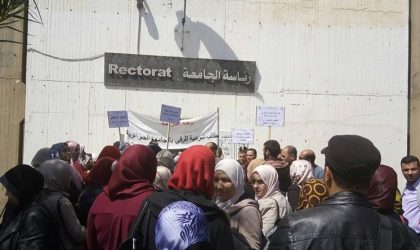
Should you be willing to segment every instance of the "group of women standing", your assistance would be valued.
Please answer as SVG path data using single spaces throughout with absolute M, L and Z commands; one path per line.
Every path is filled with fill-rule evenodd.
M 215 164 L 215 154 L 208 147 L 199 145 L 190 147 L 181 154 L 176 164 L 170 154 L 165 152 L 158 155 L 149 147 L 144 145 L 134 145 L 127 148 L 121 155 L 110 146 L 105 147 L 89 174 L 83 175 L 77 174 L 80 169 L 74 168 L 76 159 L 70 163 L 60 160 L 47 161 L 40 164 L 38 172 L 30 166 L 24 167 L 28 175 L 33 175 L 33 171 L 40 173 L 39 184 L 26 183 L 35 187 L 23 200 L 19 192 L 15 191 L 17 183 L 9 185 L 13 180 L 7 172 L 0 180 L 9 192 L 9 207 L 26 207 L 19 210 L 8 209 L 11 211 L 25 211 L 38 208 L 35 204 L 47 204 L 39 214 L 53 212 L 55 218 L 64 217 L 65 228 L 57 231 L 49 230 L 44 234 L 59 240 L 61 236 L 56 233 L 66 232 L 72 244 L 67 248 L 54 241 L 50 247 L 33 247 L 29 249 L 74 249 L 86 239 L 88 250 L 115 250 L 129 238 L 136 238 L 136 243 L 139 249 L 263 249 L 265 238 L 275 226 L 276 222 L 292 210 L 286 197 L 280 191 L 277 171 L 272 167 L 261 162 L 250 170 L 246 179 L 243 168 L 236 160 L 224 159 Z M 79 198 L 74 210 L 69 194 L 73 182 L 81 177 L 86 186 Z M 1 223 L 0 247 L 7 227 L 11 231 L 20 229 L 12 223 Z M 244 191 L 248 179 L 256 196 Z M 12 239 L 8 241 L 27 243 L 27 238 Z M 12 197 L 17 197 L 22 200 L 13 206 Z M 56 225 L 56 221 L 38 219 L 45 223 Z M 38 196 L 42 189 L 45 195 Z M 81 224 L 86 224 L 87 232 Z M 172 225 L 172 230 L 168 230 L 168 225 Z M 76 216 L 78 211 L 80 223 Z M 28 216 L 22 212 L 21 217 Z M 6 218 L 16 218 L 11 215 Z

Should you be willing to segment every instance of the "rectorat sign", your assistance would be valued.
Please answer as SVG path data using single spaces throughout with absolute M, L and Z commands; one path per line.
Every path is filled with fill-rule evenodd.
M 255 75 L 256 63 L 251 61 L 241 61 L 189 58 L 169 57 L 110 53 L 105 53 L 105 57 L 104 80 L 105 86 L 121 86 L 126 87 L 149 88 L 192 90 L 223 92 L 230 92 L 253 93 L 255 88 Z

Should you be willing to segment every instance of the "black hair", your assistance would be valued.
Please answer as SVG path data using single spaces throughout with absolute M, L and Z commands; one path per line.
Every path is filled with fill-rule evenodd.
M 271 157 L 276 159 L 280 152 L 280 144 L 275 140 L 269 140 L 264 143 L 264 145 L 265 149 L 269 151 Z
M 243 146 L 245 147 L 240 147 L 239 150 L 238 154 L 239 153 L 246 153 L 247 149 L 248 151 L 247 147 Z
M 294 155 L 295 160 L 297 157 L 297 151 L 296 147 L 292 146 L 293 145 L 289 145 L 284 148 L 287 149 L 288 153 L 292 155 Z
M 212 150 L 216 151 L 218 147 L 216 143 L 212 142 L 208 142 L 207 144 L 206 142 L 206 145 L 209 144 Z
M 366 193 L 368 189 L 370 184 L 370 180 L 373 175 L 374 172 L 371 172 L 367 171 L 363 173 L 346 175 L 342 174 L 335 170 L 331 167 L 328 167 L 328 163 L 327 162 L 327 167 L 329 168 L 332 173 L 333 177 L 334 180 L 337 185 L 338 186 L 348 191 L 352 191 L 362 193 Z
M 256 149 L 252 148 L 248 148 L 247 151 L 252 151 L 256 158 L 257 155 L 257 153 Z
M 401 166 L 403 163 L 406 164 L 414 162 L 417 162 L 417 166 L 420 166 L 419 160 L 416 156 L 412 155 L 408 155 L 408 156 L 403 157 L 401 161 Z

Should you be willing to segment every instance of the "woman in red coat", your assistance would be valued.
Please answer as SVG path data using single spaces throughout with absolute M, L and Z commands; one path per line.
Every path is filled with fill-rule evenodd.
M 157 160 L 152 150 L 146 146 L 142 145 L 132 145 L 122 155 L 117 164 L 116 168 L 109 181 L 108 186 L 104 187 L 104 191 L 96 199 L 89 212 L 88 219 L 88 235 L 87 237 L 88 249 L 93 250 L 115 250 L 127 237 L 130 229 L 136 218 L 142 203 L 154 190 L 152 184 L 156 174 Z

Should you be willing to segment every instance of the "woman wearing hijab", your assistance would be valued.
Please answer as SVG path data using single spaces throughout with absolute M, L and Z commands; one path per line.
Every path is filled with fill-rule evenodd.
M 290 176 L 292 184 L 289 188 L 287 195 L 289 203 L 293 211 L 316 206 L 324 200 L 328 196 L 327 189 L 323 181 L 324 180 L 314 179 L 312 164 L 308 161 L 304 160 L 297 160 L 291 163 L 290 170 Z
M 276 221 L 282 218 L 291 211 L 290 205 L 288 203 L 286 199 L 279 189 L 279 184 L 277 171 L 270 165 L 262 165 L 255 168 L 251 176 L 250 180 L 254 189 L 255 194 L 255 198 L 258 202 L 261 214 L 262 220 L 262 230 L 265 237 L 268 231 L 274 227 Z
M 190 202 L 184 201 L 178 201 L 170 204 L 162 210 L 158 217 L 156 224 L 156 237 L 155 241 L 157 250 L 206 250 L 210 249 L 210 235 L 207 221 L 202 209 Z
M 247 167 L 246 175 L 247 175 L 248 182 L 245 183 L 245 185 L 244 190 L 248 197 L 255 197 L 255 195 L 253 187 L 250 181 L 249 181 L 255 168 L 258 166 L 263 165 L 265 164 L 265 160 L 261 159 L 254 159 L 250 161 Z
M 101 151 L 97 158 L 97 160 L 98 162 L 101 158 L 106 157 L 113 158 L 114 160 L 118 160 L 121 156 L 121 154 L 119 150 L 115 147 L 110 145 L 106 145 Z
M 88 174 L 85 183 L 85 188 L 80 195 L 78 200 L 77 209 L 77 213 L 81 224 L 85 226 L 87 225 L 87 219 L 88 213 L 93 203 L 96 198 L 102 191 L 104 186 L 106 186 L 112 174 L 111 168 L 114 161 L 114 159 L 107 157 L 103 157 L 93 165 L 92 170 Z
M 300 193 L 302 186 L 308 179 L 313 178 L 313 170 L 312 166 L 310 162 L 305 160 L 296 160 L 291 163 L 290 169 L 290 174 L 291 184 L 288 189 L 287 196 L 288 201 L 291 207 L 292 211 L 296 211 L 299 205 L 300 197 Z
M 0 181 L 6 189 L 6 195 L 8 199 L 6 207 L 10 211 L 5 211 L 9 216 L 3 218 L 0 228 L 0 249 L 17 249 L 50 250 L 57 249 L 56 241 L 50 229 L 52 222 L 48 213 L 39 206 L 36 202 L 37 195 L 42 191 L 44 183 L 44 178 L 39 172 L 29 165 L 17 165 L 0 177 Z
M 33 158 L 31 162 L 31 164 L 34 168 L 38 168 L 42 163 L 50 159 L 50 148 L 46 148 L 48 147 L 39 149 Z
M 170 151 L 166 150 L 160 150 L 162 151 L 158 152 L 156 156 L 158 164 L 156 176 L 154 183 L 155 188 L 161 190 L 166 191 L 168 190 L 168 186 L 167 182 L 171 176 L 175 166 L 175 162 L 173 156 L 173 155 Z
M 146 249 L 152 250 L 156 250 L 155 239 L 155 235 L 156 221 L 162 209 L 171 203 L 177 201 L 189 201 L 203 210 L 209 227 L 210 235 L 210 249 L 215 250 L 230 250 L 234 248 L 232 237 L 229 228 L 229 223 L 227 218 L 223 211 L 212 201 L 213 189 L 213 181 L 215 162 L 214 155 L 210 149 L 205 146 L 199 145 L 189 147 L 183 152 L 178 161 L 175 170 L 168 183 L 169 190 L 166 192 L 154 192 L 146 201 L 143 205 L 146 216 L 141 218 L 140 222 L 141 226 L 140 231 L 133 234 L 138 238 L 137 243 Z
M 405 222 L 400 217 L 394 210 L 394 203 L 397 190 L 397 175 L 395 171 L 391 167 L 384 165 L 380 165 L 376 170 L 371 179 L 367 194 L 367 198 L 374 208 L 380 213 L 387 216 L 395 219 L 401 222 Z
M 74 168 L 80 176 L 82 180 L 82 182 L 84 182 L 86 177 L 87 177 L 87 173 L 83 166 L 79 161 L 80 152 L 81 152 L 80 144 L 74 141 L 67 141 L 66 144 L 68 145 L 70 157 L 70 166 Z
M 122 155 L 107 185 L 104 190 L 95 200 L 89 212 L 88 219 L 88 238 L 87 236 L 88 249 L 93 250 L 115 250 L 127 237 L 130 229 L 136 218 L 142 203 L 154 190 L 152 184 L 156 174 L 156 169 L 157 163 L 156 158 L 152 150 L 146 146 L 142 145 L 132 145 Z
M 156 176 L 153 184 L 156 190 L 159 190 L 166 191 L 169 189 L 167 184 L 169 179 L 170 179 L 172 173 L 171 172 L 167 167 L 162 166 L 158 166 L 157 169 Z
M 226 212 L 230 220 L 231 230 L 236 237 L 235 244 L 235 249 L 256 249 L 254 250 L 260 249 L 262 234 L 262 226 L 261 215 L 258 206 L 258 202 L 253 199 L 245 198 L 247 197 L 244 192 L 244 172 L 240 164 L 236 160 L 230 159 L 223 159 L 216 165 L 214 179 L 215 201 L 218 206 Z
M 68 165 L 67 165 L 71 172 L 72 176 L 71 180 L 71 184 L 69 192 L 70 196 L 69 198 L 74 207 L 76 206 L 78 198 L 83 189 L 82 177 L 81 176 L 76 170 L 76 169 L 70 166 L 71 159 L 71 155 L 67 143 L 56 143 L 51 146 L 50 151 L 50 160 L 54 159 L 58 159 L 66 162 L 70 164 Z
M 314 178 L 311 178 L 305 182 L 300 190 L 299 199 L 299 204 L 297 208 L 297 210 L 298 210 L 315 207 L 322 203 L 329 195 L 328 190 L 323 180 Z
M 74 249 L 78 246 L 83 246 L 85 243 L 86 235 L 85 228 L 80 223 L 77 217 L 74 209 L 68 197 L 72 178 L 71 168 L 67 162 L 60 160 L 49 160 L 40 165 L 41 166 L 37 169 L 44 177 L 44 189 L 38 201 L 43 206 L 45 207 L 56 221 L 55 225 L 56 225 L 55 229 L 58 234 L 58 240 L 60 245 L 60 249 Z

